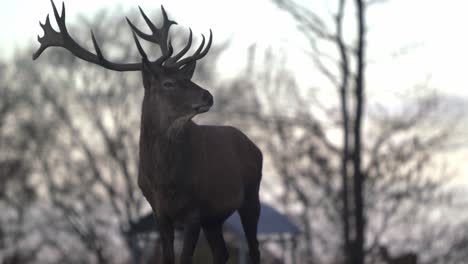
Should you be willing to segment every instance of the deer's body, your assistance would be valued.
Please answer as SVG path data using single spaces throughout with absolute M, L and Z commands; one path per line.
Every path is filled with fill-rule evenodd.
M 143 130 L 140 142 L 140 172 L 138 178 L 138 183 L 144 194 L 154 209 L 157 215 L 167 217 L 181 224 L 189 211 L 198 211 L 202 225 L 215 221 L 223 221 L 233 212 L 243 206 L 244 202 L 248 199 L 247 194 L 258 191 L 261 176 L 262 162 L 262 155 L 258 148 L 241 132 L 233 127 L 213 126 L 200 126 L 190 121 L 176 140 L 169 139 L 162 136 L 158 139 L 146 139 Z
M 33 55 L 33 59 L 38 58 L 45 49 L 51 46 L 64 47 L 81 59 L 94 63 L 111 70 L 122 71 L 141 71 L 145 91 L 143 99 L 140 138 L 140 156 L 138 185 L 154 211 L 159 226 L 164 264 L 173 264 L 175 260 L 173 245 L 175 226 L 182 226 L 184 231 L 184 242 L 181 259 L 181 263 L 191 263 L 200 230 L 203 229 L 212 251 L 214 264 L 225 264 L 228 258 L 228 253 L 222 233 L 222 225 L 226 218 L 237 210 L 240 216 L 248 244 L 252 264 L 257 264 L 261 261 L 256 234 L 260 208 L 259 193 L 262 165 L 262 153 L 241 131 L 231 127 L 215 126 L 200 126 L 191 121 L 194 116 L 208 111 L 213 104 L 213 97 L 209 92 L 191 81 L 197 61 L 206 55 L 211 45 L 212 38 L 211 31 L 208 43 L 205 48 L 205 37 L 193 55 L 184 57 L 192 43 L 192 31 L 185 47 L 174 56 L 169 34 L 170 27 L 177 23 L 168 19 L 166 12 L 162 7 L 163 23 L 161 28 L 156 27 L 140 8 L 142 15 L 151 31 L 151 35 L 144 33 L 137 28 L 127 19 L 132 30 L 136 45 L 142 57 L 142 63 L 115 63 L 105 59 L 93 33 L 92 38 L 96 54 L 91 53 L 79 45 L 68 33 L 65 22 L 65 8 L 63 3 L 60 16 L 52 0 L 54 15 L 59 27 L 59 33 L 53 29 L 47 16 L 46 23 L 41 24 L 45 36 L 37 38 L 41 45 Z M 151 62 L 139 42 L 138 37 L 159 45 L 162 53 L 161 57 Z
M 174 254 L 172 249 L 174 228 L 183 226 L 185 234 L 182 262 L 190 262 L 200 229 L 203 229 L 214 254 L 215 263 L 224 263 L 227 259 L 227 251 L 222 238 L 222 224 L 234 211 L 239 210 L 246 231 L 247 239 L 252 246 L 253 260 L 259 259 L 258 246 L 256 234 L 260 206 L 258 194 L 261 179 L 262 155 L 259 149 L 241 131 L 229 126 L 202 126 L 195 123 L 190 119 L 200 111 L 191 106 L 211 106 L 213 100 L 208 92 L 199 87 L 192 87 L 197 96 L 190 95 L 190 104 L 175 111 L 171 102 L 176 94 L 166 91 L 161 87 L 152 87 L 156 78 L 143 69 L 143 82 L 145 89 L 142 110 L 140 141 L 140 159 L 138 184 L 144 195 L 152 207 L 159 225 L 163 248 L 163 257 L 167 263 L 172 263 Z

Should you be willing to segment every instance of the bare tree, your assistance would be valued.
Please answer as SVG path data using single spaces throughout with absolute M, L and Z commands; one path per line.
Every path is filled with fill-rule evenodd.
M 33 109 L 39 109 L 36 93 L 31 93 L 27 88 L 33 83 L 21 73 L 22 69 L 27 71 L 31 69 L 24 63 L 30 59 L 20 55 L 12 64 L 1 63 L 0 84 L 0 179 L 0 209 L 2 213 L 0 219 L 0 259 L 9 263 L 30 263 L 34 261 L 40 249 L 48 245 L 31 239 L 37 232 L 32 231 L 34 224 L 32 220 L 36 213 L 33 209 L 39 204 L 39 195 L 35 185 L 38 176 L 34 174 L 34 154 L 44 146 L 40 143 L 31 139 L 40 139 L 44 142 L 48 141 L 44 134 L 51 133 L 47 125 L 36 121 L 41 117 Z
M 444 111 L 440 106 L 444 98 L 436 95 L 426 95 L 402 103 L 402 110 L 398 113 L 378 113 L 376 104 L 371 104 L 372 108 L 365 110 L 366 34 L 366 10 L 375 1 L 336 1 L 336 12 L 329 17 L 319 15 L 295 1 L 278 0 L 273 2 L 293 16 L 297 22 L 299 29 L 310 43 L 310 54 L 314 64 L 312 68 L 323 74 L 337 93 L 337 106 L 322 105 L 319 100 L 312 99 L 314 114 L 307 114 L 303 119 L 321 128 L 323 134 L 330 134 L 326 124 L 331 124 L 332 130 L 337 128 L 342 138 L 341 144 L 318 138 L 326 146 L 330 146 L 331 162 L 326 162 L 334 167 L 333 173 L 338 173 L 336 162 L 339 154 L 341 162 L 339 171 L 341 191 L 337 192 L 335 185 L 331 191 L 335 206 L 335 221 L 341 214 L 342 244 L 348 263 L 364 263 L 364 258 L 382 239 L 382 232 L 374 230 L 376 222 L 385 221 L 404 216 L 396 210 L 421 208 L 424 203 L 414 198 L 424 196 L 430 206 L 448 205 L 448 194 L 441 191 L 450 180 L 446 178 L 450 171 L 432 171 L 428 177 L 427 167 L 437 162 L 436 153 L 443 153 L 453 135 L 453 126 L 457 117 L 453 115 L 449 122 L 432 127 L 429 134 L 425 126 L 437 120 L 436 116 Z M 345 38 L 343 33 L 345 28 L 344 17 L 349 9 L 355 12 L 354 22 L 350 24 L 356 28 L 352 30 L 356 34 L 351 38 Z M 387 209 L 380 207 L 376 210 L 376 201 L 381 199 L 385 206 L 394 205 Z M 336 176 L 328 178 L 327 188 L 337 183 Z M 395 195 L 391 188 L 401 188 L 402 184 L 408 187 Z M 298 100 L 302 109 L 308 108 L 303 100 Z M 385 224 L 381 224 L 382 230 L 391 229 Z M 320 118 L 318 110 L 323 110 L 324 118 Z M 370 123 L 363 127 L 364 120 Z M 386 182 L 385 187 L 376 187 Z M 309 132 L 309 138 L 316 134 Z M 429 210 L 425 209 L 423 214 L 428 214 Z M 363 134 L 366 140 L 363 145 Z M 322 160 L 318 164 L 326 164 Z M 409 201 L 414 202 L 408 207 Z M 373 230 L 366 230 L 367 226 Z M 387 171 L 382 170 L 387 166 Z

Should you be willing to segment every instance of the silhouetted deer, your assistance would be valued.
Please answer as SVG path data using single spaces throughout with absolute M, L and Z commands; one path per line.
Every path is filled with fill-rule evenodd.
M 92 32 L 91 33 L 96 55 L 90 52 L 79 45 L 68 33 L 65 22 L 65 8 L 63 4 L 61 16 L 52 1 L 54 15 L 60 30 L 56 31 L 51 27 L 48 16 L 45 23 L 41 25 L 44 30 L 44 37 L 37 37 L 41 45 L 33 55 L 34 60 L 48 47 L 53 46 L 63 47 L 79 58 L 111 70 L 120 71 L 142 71 L 144 94 L 142 109 L 140 139 L 140 154 L 138 184 L 146 198 L 152 207 L 159 225 L 162 248 L 163 263 L 174 263 L 173 243 L 175 226 L 182 225 L 184 229 L 184 241 L 181 259 L 181 263 L 191 263 L 193 252 L 197 242 L 200 230 L 203 229 L 212 250 L 214 263 L 226 263 L 228 254 L 222 232 L 222 225 L 226 218 L 235 211 L 239 212 L 249 246 L 251 263 L 259 263 L 260 256 L 256 234 L 260 210 L 259 193 L 262 165 L 262 154 L 255 144 L 236 128 L 224 126 L 200 126 L 191 121 L 194 116 L 208 111 L 213 104 L 213 97 L 209 92 L 191 81 L 197 61 L 206 55 L 211 45 L 212 39 L 211 30 L 208 43 L 204 49 L 205 37 L 193 55 L 182 58 L 191 46 L 192 38 L 191 30 L 187 45 L 173 57 L 173 48 L 168 38 L 170 26 L 177 23 L 169 19 L 163 7 L 162 12 L 164 20 L 161 28 L 157 28 L 140 8 L 142 16 L 151 30 L 151 34 L 144 33 L 127 20 L 132 29 L 135 42 L 142 59 L 141 63 L 115 63 L 105 59 Z M 151 62 L 140 44 L 137 35 L 146 40 L 159 45 L 163 56 Z
M 379 252 L 382 258 L 386 263 L 391 264 L 416 264 L 418 263 L 418 259 L 417 254 L 411 252 L 402 254 L 403 255 L 393 257 L 389 255 L 387 248 L 388 247 L 382 246 L 379 247 Z

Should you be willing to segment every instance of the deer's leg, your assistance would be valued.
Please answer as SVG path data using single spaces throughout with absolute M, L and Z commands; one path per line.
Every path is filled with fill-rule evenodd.
M 159 231 L 161 240 L 162 254 L 162 263 L 165 264 L 174 264 L 175 262 L 174 249 L 174 227 L 172 223 L 173 222 L 168 221 L 168 219 L 160 218 L 158 221 L 160 230 Z
M 247 241 L 249 249 L 249 253 L 252 264 L 256 264 L 260 263 L 260 259 L 259 244 L 257 238 L 257 229 L 258 221 L 260 214 L 260 203 L 258 193 L 255 194 L 254 198 L 246 200 L 243 207 L 238 210 L 241 220 Z
M 222 222 L 211 225 L 203 226 L 203 230 L 209 245 L 213 256 L 213 264 L 225 264 L 229 257 L 228 251 L 223 237 L 222 230 Z
M 181 264 L 191 264 L 195 248 L 198 240 L 201 227 L 199 214 L 196 214 L 186 219 L 184 227 L 184 240 L 181 257 Z

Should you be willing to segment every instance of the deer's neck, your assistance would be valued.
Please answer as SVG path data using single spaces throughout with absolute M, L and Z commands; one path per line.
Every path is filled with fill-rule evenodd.
M 165 117 L 154 113 L 148 113 L 142 112 L 140 140 L 140 176 L 146 177 L 151 184 L 157 188 L 166 189 L 172 187 L 177 188 L 184 184 L 183 174 L 185 175 L 184 171 L 187 167 L 190 149 L 189 136 L 189 127 L 191 122 L 184 124 L 176 131 L 176 135 L 170 133 L 171 123 L 166 122 Z

